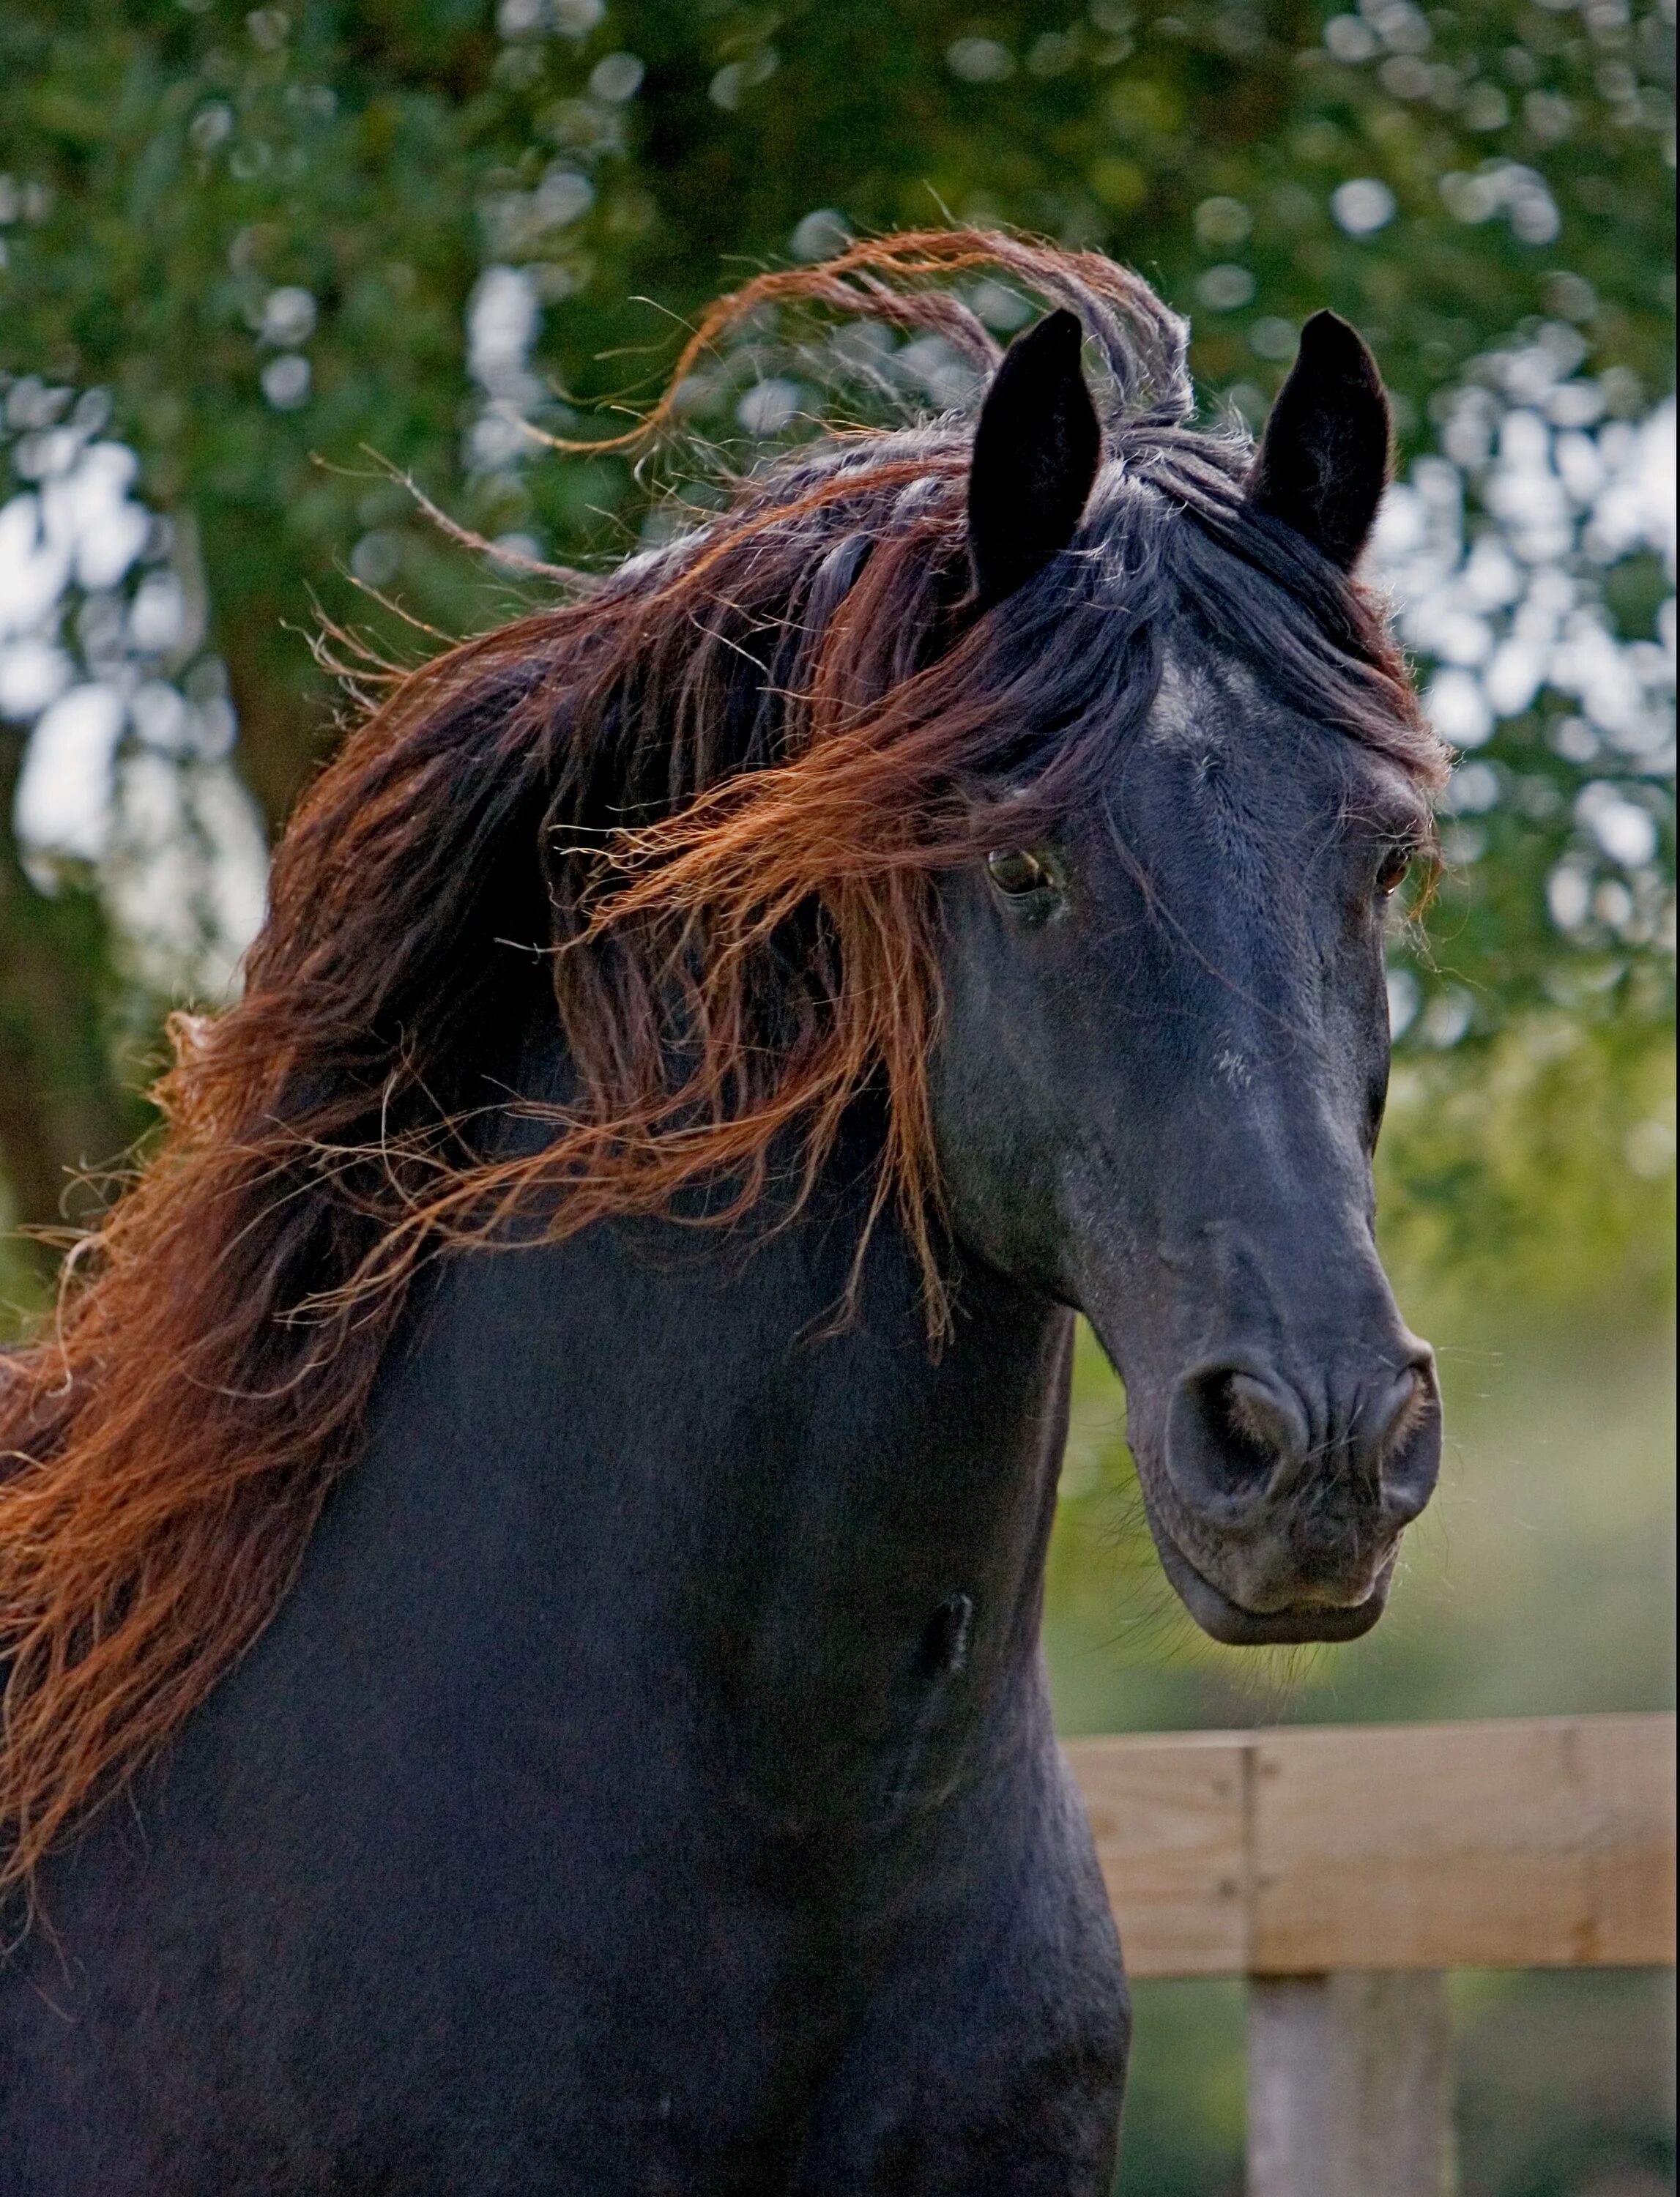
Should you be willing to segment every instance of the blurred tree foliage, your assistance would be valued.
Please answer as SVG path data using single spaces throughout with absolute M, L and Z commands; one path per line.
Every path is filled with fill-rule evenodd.
M 202 605 L 158 629 L 144 672 L 237 717 L 236 765 L 273 832 L 333 734 L 332 704 L 305 638 L 317 603 L 337 618 L 365 615 L 351 582 L 393 594 L 428 624 L 457 632 L 499 613 L 509 583 L 443 540 L 368 453 L 406 472 L 475 530 L 543 554 L 622 554 L 646 524 L 648 490 L 621 458 L 563 458 L 536 449 L 519 423 L 567 429 L 600 403 L 642 402 L 662 382 L 679 325 L 721 287 L 768 261 L 819 255 L 847 230 L 1002 218 L 1130 259 L 1196 321 L 1195 369 L 1208 396 L 1259 418 L 1307 312 L 1328 303 L 1362 326 L 1383 359 L 1407 459 L 1426 459 L 1479 389 L 1570 432 L 1645 418 L 1670 386 L 1672 0 L 1482 0 L 1457 10 L 1376 0 L 1344 14 L 1299 0 L 1185 0 L 1174 9 L 1040 0 L 980 9 L 945 0 L 790 0 L 778 8 L 712 0 L 301 0 L 248 10 L 227 0 L 9 0 L 0 14 L 0 340 L 15 503 L 69 476 L 75 406 L 104 391 L 75 449 L 102 433 L 139 455 L 143 503 L 166 521 L 126 574 L 71 573 L 57 617 L 84 671 L 139 600 L 148 560 Z M 1615 751 L 1545 682 L 1498 725 L 1421 970 L 1420 1074 L 1468 1033 L 1497 1034 L 1532 1011 L 1647 1030 L 1667 1011 L 1663 895 L 1673 847 L 1661 757 Z M 33 860 L 10 821 L 27 727 L 61 678 L 38 646 L 0 724 L 0 1162 L 20 1219 L 51 1220 L 64 1167 L 111 1149 L 142 1119 L 120 1092 L 139 977 L 86 867 Z M 1647 545 L 1600 557 L 1617 637 L 1650 643 L 1668 583 Z M 781 425 L 764 365 L 704 393 L 727 435 Z M 1574 414 L 1521 388 L 1524 358 L 1585 392 Z M 1635 1180 L 1661 1162 L 1649 1129 Z

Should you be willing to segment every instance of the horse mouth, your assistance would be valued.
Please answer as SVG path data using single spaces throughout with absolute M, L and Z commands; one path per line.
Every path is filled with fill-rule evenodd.
M 1241 1647 L 1348 1642 L 1361 1637 L 1375 1626 L 1385 1610 L 1392 1582 L 1397 1551 L 1386 1558 L 1368 1595 L 1358 1603 L 1344 1606 L 1306 1603 L 1260 1614 L 1231 1600 L 1196 1568 L 1151 1512 L 1150 1519 L 1157 1551 L 1169 1581 L 1199 1627 L 1222 1644 Z

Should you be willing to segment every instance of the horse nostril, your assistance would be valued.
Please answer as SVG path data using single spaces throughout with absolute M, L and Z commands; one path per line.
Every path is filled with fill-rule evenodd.
M 1383 1510 L 1389 1522 L 1398 1527 L 1410 1523 L 1426 1506 L 1438 1479 L 1442 1445 L 1442 1423 L 1440 1397 L 1432 1359 L 1424 1359 L 1407 1369 L 1390 1397 L 1373 1446 L 1380 1472 Z
M 1421 1371 L 1411 1366 L 1404 1371 L 1382 1405 L 1374 1429 L 1373 1446 L 1379 1459 L 1384 1459 L 1399 1446 L 1422 1409 L 1428 1389 Z
M 1306 1453 L 1310 1439 L 1303 1411 L 1291 1392 L 1281 1383 L 1241 1369 L 1221 1367 L 1191 1375 L 1180 1383 L 1169 1417 L 1167 1448 L 1167 1471 L 1185 1499 L 1199 1506 L 1245 1504 L 1272 1493 L 1280 1469 L 1298 1464 Z
M 1264 1458 L 1268 1466 L 1281 1458 L 1302 1452 L 1306 1446 L 1306 1428 L 1301 1423 L 1299 1407 L 1274 1388 L 1254 1376 L 1235 1371 L 1225 1377 L 1224 1406 L 1231 1440 L 1236 1446 L 1251 1451 L 1257 1461 Z

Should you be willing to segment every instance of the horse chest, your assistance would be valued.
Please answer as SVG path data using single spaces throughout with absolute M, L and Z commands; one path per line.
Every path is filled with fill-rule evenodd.
M 1080 1860 L 1040 1849 L 1051 1742 L 1034 1655 L 1046 1454 L 1042 1404 L 1057 1352 L 1028 1333 L 972 1383 L 931 1371 L 919 1347 L 889 1354 L 866 1331 L 818 1367 L 787 1361 L 785 1295 L 767 1272 L 755 1322 L 705 1274 L 650 1288 L 646 1269 L 588 1241 L 552 1255 L 478 1262 L 446 1288 L 379 1404 L 368 1448 L 336 1495 L 280 1617 L 141 1788 L 139 1819 L 113 1810 L 43 1886 L 69 1966 L 72 2028 L 35 2018 L 24 1980 L 0 2001 L 0 2082 L 29 2090 L 41 2127 L 80 2127 L 102 2191 L 298 2192 L 348 2185 L 421 2192 L 785 2188 L 797 2137 L 912 1946 L 930 1974 L 1011 1909 L 1029 1866 L 1051 1904 L 1079 1897 Z M 668 1315 L 638 1359 L 625 1351 L 626 1310 L 656 1297 Z M 543 1332 L 557 1298 L 577 1311 L 539 1353 L 509 1341 Z M 52 1955 L 43 1939 L 31 1977 L 52 1998 Z

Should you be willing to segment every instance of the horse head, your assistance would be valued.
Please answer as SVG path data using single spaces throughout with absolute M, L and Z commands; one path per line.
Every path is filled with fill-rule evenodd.
M 1383 1610 L 1402 1530 L 1426 1504 L 1439 1470 L 1442 1421 L 1432 1353 L 1401 1319 L 1374 1243 L 1372 1162 L 1390 1068 L 1383 943 L 1395 893 L 1431 833 L 1421 775 L 1375 722 L 1393 698 L 1351 693 L 1325 641 L 1356 599 L 1349 577 L 1373 522 L 1387 465 L 1388 413 L 1376 367 L 1355 332 L 1327 313 L 1312 321 L 1247 476 L 1196 512 L 1162 490 L 1176 431 L 1138 432 L 1106 464 L 1074 316 L 1057 312 L 1013 345 L 990 385 L 976 434 L 969 504 L 975 607 L 994 630 L 1001 687 L 1030 715 L 1036 690 L 1072 725 L 1056 741 L 1095 759 L 1047 802 L 1032 770 L 976 797 L 985 857 L 941 874 L 941 1028 L 932 1080 L 934 1126 L 953 1226 L 967 1248 L 1086 1313 L 1127 1387 L 1128 1429 L 1153 1537 L 1172 1584 L 1206 1631 L 1233 1644 L 1353 1638 Z M 1111 737 L 1080 739 L 1106 716 Z

